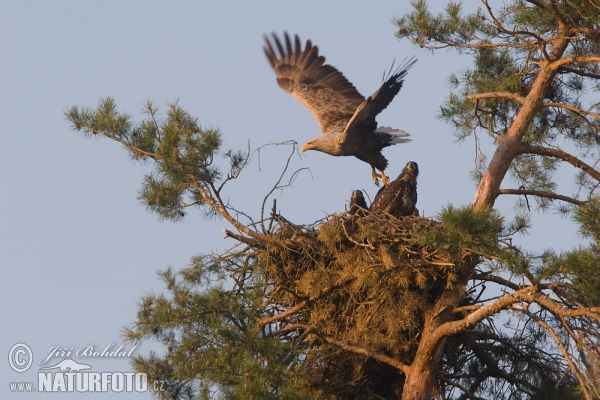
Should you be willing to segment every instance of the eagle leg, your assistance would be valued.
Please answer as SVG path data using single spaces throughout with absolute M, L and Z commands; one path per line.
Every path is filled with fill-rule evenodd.
M 384 186 L 387 187 L 390 185 L 389 179 L 387 177 L 382 170 L 381 175 L 382 181 Z
M 375 186 L 379 186 L 379 175 L 374 167 L 372 167 L 372 175 L 374 182 L 377 185 Z M 383 173 L 382 174 L 383 176 Z

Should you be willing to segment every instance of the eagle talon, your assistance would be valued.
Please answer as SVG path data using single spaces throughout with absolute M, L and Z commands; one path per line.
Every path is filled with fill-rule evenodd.
M 375 185 L 379 187 L 379 176 L 374 167 L 372 170 L 372 175 Z M 388 183 L 389 185 L 389 182 Z
M 381 172 L 381 176 L 384 187 L 388 187 L 390 184 L 390 182 L 386 175 L 385 176 L 384 172 Z

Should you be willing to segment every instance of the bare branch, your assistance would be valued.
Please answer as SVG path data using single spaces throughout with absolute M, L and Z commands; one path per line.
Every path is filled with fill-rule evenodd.
M 565 109 L 582 116 L 591 116 L 600 119 L 600 114 L 592 113 L 594 112 L 587 111 L 571 106 L 561 103 L 545 103 L 544 102 L 543 107 L 554 107 L 561 108 Z
M 226 179 L 224 179 L 216 191 L 218 193 L 220 193 L 222 189 L 228 181 L 233 180 L 231 179 L 236 179 L 247 164 L 250 158 L 250 142 L 248 139 L 248 145 L 247 143 L 248 150 L 245 158 L 242 164 L 238 167 L 237 172 L 232 175 L 231 176 L 228 172 Z
M 306 336 L 309 334 L 313 334 L 326 343 L 333 345 L 342 349 L 362 356 L 369 357 L 391 366 L 397 369 L 406 375 L 410 372 L 410 366 L 402 363 L 395 359 L 384 354 L 362 347 L 350 344 L 333 338 L 319 331 L 316 327 L 304 324 L 290 324 L 276 332 L 281 333 L 297 330 L 303 330 L 304 332 L 302 336 Z
M 469 399 L 476 400 L 485 400 L 484 398 L 477 396 L 470 391 L 469 389 L 458 383 L 451 380 L 447 379 L 442 376 L 437 378 L 442 381 L 451 386 L 453 386 L 459 389 L 465 393 L 468 397 Z
M 587 56 L 583 57 L 567 57 L 558 59 L 550 64 L 553 69 L 557 69 L 567 64 L 578 63 L 600 63 L 600 56 Z
M 552 338 L 557 346 L 558 346 L 564 358 L 569 365 L 571 370 L 576 377 L 580 385 L 580 387 L 584 392 L 586 400 L 591 400 L 592 398 L 586 386 L 584 381 L 583 374 L 580 370 L 574 363 L 569 352 L 565 348 L 563 344 L 559 339 L 558 335 L 550 325 L 538 317 L 534 314 L 526 310 L 522 310 L 523 313 L 527 315 L 542 327 L 545 329 Z
M 342 227 L 347 239 L 356 245 L 361 247 L 365 247 L 373 250 L 376 248 L 370 244 L 367 239 L 367 243 L 361 243 L 352 238 L 348 233 L 345 226 L 344 221 L 341 217 L 337 217 L 339 218 L 339 222 Z
M 265 228 L 263 221 L 264 221 L 264 213 L 265 205 L 267 201 L 270 196 L 276 189 L 284 187 L 290 186 L 297 175 L 300 171 L 308 168 L 302 168 L 299 170 L 294 172 L 286 185 L 280 186 L 282 180 L 289 167 L 291 159 L 297 150 L 297 142 L 292 140 L 280 143 L 273 143 L 266 145 L 262 146 L 255 150 L 259 155 L 261 149 L 266 146 L 271 145 L 292 145 L 292 149 L 287 159 L 285 166 L 282 171 L 277 181 L 272 188 L 267 194 L 264 198 L 262 203 L 261 210 L 261 225 L 264 232 L 268 231 Z
M 499 194 L 526 195 L 530 195 L 547 198 L 564 201 L 573 204 L 578 205 L 582 205 L 586 203 L 586 201 L 582 201 L 574 198 L 549 192 L 535 190 L 517 189 L 499 189 Z
M 454 308 L 453 312 L 455 313 L 459 313 L 467 311 L 475 311 L 481 308 L 483 306 L 479 305 L 463 305 L 465 306 L 461 306 Z
M 516 291 L 522 288 L 518 285 L 501 277 L 487 273 L 476 273 L 471 276 L 471 279 L 486 281 L 494 282 L 507 287 L 511 289 Z
M 251 237 L 269 242 L 274 241 L 267 235 L 262 235 L 252 230 L 235 219 L 227 210 L 219 194 L 217 193 L 210 193 L 210 189 L 202 187 L 193 174 L 189 174 L 189 177 L 194 187 L 202 197 L 202 200 L 206 202 L 210 207 L 221 215 L 239 231 Z
M 513 93 L 505 92 L 490 92 L 486 93 L 468 94 L 467 98 L 475 100 L 479 100 L 491 98 L 504 98 L 512 100 L 521 104 L 523 104 L 526 99 L 521 96 Z
M 549 297 L 541 293 L 537 293 L 534 297 L 536 302 L 553 313 L 565 317 L 580 317 L 585 316 L 593 320 L 600 322 L 600 307 L 588 307 L 570 308 L 566 308 L 561 304 L 556 302 Z
M 516 31 L 510 30 L 503 26 L 500 21 L 496 17 L 492 9 L 489 5 L 487 0 L 482 0 L 494 24 L 500 32 L 517 38 L 522 41 L 526 41 L 519 36 L 523 35 L 528 36 L 535 38 L 541 50 L 545 53 L 545 50 L 543 46 L 545 42 L 544 38 L 537 34 L 536 33 L 524 30 L 518 30 Z
M 273 316 L 261 319 L 257 321 L 260 325 L 266 325 L 279 320 L 283 319 L 292 314 L 300 310 L 308 305 L 309 301 L 305 300 L 290 308 L 284 311 Z
M 528 302 L 533 302 L 533 295 L 537 288 L 533 286 L 529 286 L 504 296 L 493 302 L 483 306 L 467 316 L 463 320 L 447 322 L 439 326 L 432 334 L 432 342 L 436 342 L 445 337 L 453 335 L 457 333 L 473 327 L 484 319 L 489 317 L 516 303 L 525 301 Z
M 106 133 L 100 133 L 103 135 L 108 138 L 116 141 L 122 144 L 126 147 L 133 152 L 138 153 L 143 156 L 148 157 L 157 161 L 162 159 L 163 158 L 155 153 L 148 152 L 141 149 L 130 144 L 126 141 L 120 138 L 112 136 Z
M 589 72 L 584 71 L 569 67 L 563 66 L 559 67 L 559 71 L 563 71 L 576 74 L 581 76 L 588 77 L 595 79 L 600 79 L 600 74 L 596 74 Z
M 223 228 L 222 230 L 226 235 L 227 236 L 237 240 L 243 243 L 245 243 L 253 247 L 261 247 L 261 243 L 258 240 L 240 235 Z
M 498 138 L 498 145 L 478 186 L 473 205 L 476 209 L 493 206 L 498 195 L 501 183 L 509 169 L 512 162 L 518 154 L 518 147 L 522 142 L 524 137 L 540 108 L 546 91 L 554 79 L 555 71 L 560 65 L 555 63 L 560 62 L 563 54 L 566 50 L 570 42 L 565 38 L 560 38 L 554 41 L 549 56 L 549 60 L 559 60 L 552 63 L 546 61 L 540 62 L 540 68 L 535 77 L 526 98 L 506 134 Z
M 563 30 L 560 28 L 564 28 L 565 22 L 565 17 L 568 17 L 557 5 L 554 0 L 550 0 L 549 2 L 552 9 L 554 15 L 558 23 L 559 29 L 559 30 Z
M 563 283 L 555 282 L 554 283 L 542 284 L 523 287 L 509 294 L 502 296 L 497 300 L 481 307 L 461 320 L 447 322 L 439 326 L 433 334 L 432 342 L 438 341 L 445 337 L 449 336 L 473 327 L 483 320 L 517 303 L 525 302 L 528 303 L 536 302 L 541 305 L 558 314 L 571 317 L 584 316 L 600 321 L 600 307 L 587 307 L 576 309 L 567 309 L 552 300 L 547 296 L 539 292 L 542 290 L 553 290 L 557 288 L 569 286 Z
M 480 347 L 474 339 L 472 335 L 466 335 L 465 341 L 476 356 L 478 358 L 488 367 L 488 373 L 492 376 L 500 378 L 515 385 L 519 385 L 528 389 L 534 392 L 536 388 L 530 383 L 513 375 L 506 373 L 503 369 L 499 367 L 498 360 L 492 357 Z
M 533 145 L 528 145 L 522 144 L 519 149 L 520 154 L 527 153 L 548 156 L 555 157 L 561 159 L 582 170 L 600 182 L 600 171 L 596 170 L 592 167 L 571 154 L 559 149 Z
M 572 29 L 576 32 L 582 33 L 589 36 L 599 36 L 600 34 L 600 29 L 595 29 L 584 27 L 577 27 L 574 29 Z M 600 7 L 596 6 L 598 8 L 600 8 Z

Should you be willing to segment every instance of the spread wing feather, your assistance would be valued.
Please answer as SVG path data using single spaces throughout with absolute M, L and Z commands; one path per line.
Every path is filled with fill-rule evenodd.
M 349 122 L 346 129 L 350 138 L 355 139 L 353 136 L 358 135 L 364 131 L 361 127 L 365 125 L 371 125 L 374 130 L 376 126 L 375 117 L 388 106 L 401 89 L 403 85 L 405 77 L 408 71 L 414 64 L 417 60 L 412 58 L 407 61 L 402 63 L 392 74 L 391 70 L 380 89 L 361 103 L 352 119 Z
M 325 57 L 318 55 L 318 47 L 312 45 L 311 40 L 307 41 L 303 50 L 299 37 L 295 34 L 293 43 L 288 34 L 284 33 L 284 43 L 274 33 L 272 37 L 274 46 L 266 35 L 264 51 L 270 64 L 276 73 L 278 85 L 303 104 L 311 113 L 317 121 L 324 135 L 341 134 L 345 129 L 357 108 L 365 99 L 350 82 L 346 79 L 342 73 L 332 66 L 325 63 Z

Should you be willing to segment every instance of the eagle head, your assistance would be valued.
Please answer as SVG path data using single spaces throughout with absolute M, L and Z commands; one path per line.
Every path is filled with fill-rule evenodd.
M 406 165 L 404 170 L 411 171 L 414 175 L 418 175 L 419 171 L 418 165 L 417 163 L 413 161 L 409 161 Z
M 318 150 L 319 145 L 318 144 L 318 138 L 314 138 L 309 140 L 301 147 L 302 152 L 306 152 L 308 150 Z
M 302 152 L 306 152 L 308 150 L 315 150 L 329 154 L 334 156 L 338 156 L 345 155 L 342 150 L 339 144 L 335 139 L 325 136 L 313 138 L 307 141 L 301 148 Z

